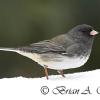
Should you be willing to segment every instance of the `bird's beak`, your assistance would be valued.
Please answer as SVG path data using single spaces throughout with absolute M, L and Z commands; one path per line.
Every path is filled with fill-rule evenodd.
M 90 35 L 94 36 L 98 34 L 98 32 L 94 30 L 93 29 L 90 33 Z

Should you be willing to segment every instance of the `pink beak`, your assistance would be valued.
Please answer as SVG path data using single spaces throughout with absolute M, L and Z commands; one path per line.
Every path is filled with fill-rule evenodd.
M 98 32 L 94 30 L 93 29 L 90 33 L 90 35 L 94 36 L 98 34 Z

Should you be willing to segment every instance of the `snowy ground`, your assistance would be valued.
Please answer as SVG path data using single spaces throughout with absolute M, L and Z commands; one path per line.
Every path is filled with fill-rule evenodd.
M 49 80 L 45 80 L 47 79 L 45 77 L 41 78 L 25 78 L 21 77 L 15 78 L 8 78 L 0 79 L 0 100 L 35 100 L 33 99 L 40 100 L 40 99 L 47 100 L 55 100 L 53 99 L 60 100 L 80 100 L 78 99 L 82 100 L 84 99 L 86 100 L 90 99 L 95 100 L 93 99 L 98 100 L 99 97 L 100 99 L 100 70 L 93 70 L 95 71 L 84 72 L 72 74 L 66 74 L 66 78 L 62 78 L 61 76 L 57 75 L 53 76 L 49 76 Z

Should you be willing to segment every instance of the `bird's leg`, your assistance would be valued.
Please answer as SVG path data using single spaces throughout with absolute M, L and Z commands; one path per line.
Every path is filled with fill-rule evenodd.
M 49 67 L 46 66 L 44 67 L 46 78 L 48 81 L 48 69 L 47 68 Z
M 58 70 L 57 72 L 63 77 L 65 77 L 64 73 L 63 75 L 63 70 Z

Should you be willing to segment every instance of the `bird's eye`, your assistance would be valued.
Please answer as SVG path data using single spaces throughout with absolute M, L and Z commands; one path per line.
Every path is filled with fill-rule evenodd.
M 86 33 L 88 33 L 92 31 L 92 29 L 82 29 L 81 32 Z
M 84 33 L 88 31 L 85 29 L 80 29 L 79 31 Z
M 85 30 L 81 30 L 81 32 L 88 32 Z

